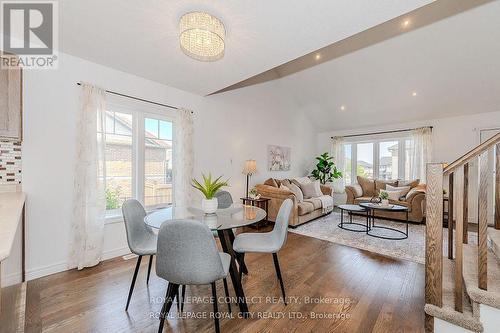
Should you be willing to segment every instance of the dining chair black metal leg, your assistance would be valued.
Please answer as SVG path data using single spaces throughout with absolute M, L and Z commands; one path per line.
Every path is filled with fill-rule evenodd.
M 226 277 L 225 279 L 224 277 L 223 281 L 226 298 L 226 301 L 228 306 L 228 310 L 230 314 L 231 312 L 231 301 L 228 286 Z
M 125 310 L 127 311 L 129 306 L 135 283 L 140 266 L 142 256 L 138 256 L 138 257 L 134 273 L 133 277 L 129 291 L 128 297 Z
M 215 329 L 216 333 L 220 333 L 219 321 L 218 314 L 218 304 L 217 299 L 216 286 L 215 282 L 213 282 L 211 283 L 213 302 L 213 307 L 214 319 Z
M 177 300 L 177 309 L 180 313 L 181 310 L 181 307 L 180 292 L 178 288 L 175 296 L 175 297 Z
M 185 293 L 186 289 L 186 285 L 182 285 L 181 290 L 182 290 L 181 293 L 181 310 L 179 311 L 183 312 L 184 306 Z
M 279 264 L 277 253 L 273 253 L 273 258 L 276 272 L 278 279 L 280 283 L 282 293 L 284 301 L 284 304 L 287 305 L 286 300 L 285 291 L 282 277 Z
M 147 280 L 147 285 L 149 284 L 149 280 L 152 266 L 153 256 L 154 255 L 150 255 L 148 267 Z
M 160 323 L 158 331 L 158 333 L 161 333 L 163 330 L 164 322 L 166 317 L 167 317 L 172 305 L 175 296 L 178 292 L 179 285 L 175 284 L 169 282 L 164 303 L 161 310 L 160 315 Z
M 248 270 L 244 261 L 244 255 L 242 256 L 241 257 L 239 253 L 236 253 L 236 260 L 238 264 L 239 268 L 239 270 L 243 272 L 243 274 L 248 274 Z M 227 232 L 229 239 L 232 245 L 234 243 L 235 237 L 234 233 L 233 233 L 232 229 L 228 229 Z

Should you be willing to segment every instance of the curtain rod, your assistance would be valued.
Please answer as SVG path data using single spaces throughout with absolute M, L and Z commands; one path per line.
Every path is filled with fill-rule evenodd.
M 128 98 L 144 102 L 160 106 L 174 109 L 178 110 L 180 108 L 178 107 L 169 105 L 144 99 L 129 95 L 116 92 L 115 91 L 105 90 L 106 92 L 112 94 Z M 77 85 L 81 86 L 82 84 L 81 82 L 77 82 Z M 192 114 L 195 112 L 191 111 Z
M 405 132 L 414 130 L 422 128 L 428 128 L 432 130 L 433 128 L 433 126 L 423 126 L 425 127 L 413 128 L 409 129 L 393 130 L 388 131 L 376 132 L 360 134 L 347 135 L 343 136 L 339 136 L 331 137 L 331 139 L 337 138 L 338 137 L 345 138 L 363 136 L 376 135 L 383 134 L 396 133 L 401 132 Z

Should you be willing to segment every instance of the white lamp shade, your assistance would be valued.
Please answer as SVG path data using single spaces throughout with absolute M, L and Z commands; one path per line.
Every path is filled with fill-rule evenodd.
M 256 160 L 246 160 L 245 163 L 244 168 L 242 173 L 245 174 L 253 174 L 257 172 Z

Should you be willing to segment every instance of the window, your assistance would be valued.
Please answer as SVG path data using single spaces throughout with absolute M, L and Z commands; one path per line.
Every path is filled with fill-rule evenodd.
M 398 179 L 398 164 L 399 154 L 398 141 L 389 141 L 385 142 L 379 142 L 379 171 L 378 178 L 380 179 L 387 180 Z
M 132 145 L 133 141 L 132 132 L 132 115 L 124 113 L 106 111 L 106 145 L 105 154 L 106 168 L 105 172 L 106 176 L 105 186 L 106 196 L 106 208 L 109 214 L 118 215 L 123 202 L 128 199 L 134 197 L 132 180 L 133 170 L 133 160 Z
M 120 105 L 109 104 L 106 113 L 106 133 L 105 168 L 106 214 L 108 218 L 121 217 L 121 207 L 124 201 L 132 197 L 143 203 L 146 208 L 170 206 L 173 202 L 173 133 L 174 125 L 173 118 L 153 113 L 145 112 L 140 109 L 126 108 Z
M 373 178 L 374 173 L 374 169 L 373 162 L 374 162 L 373 155 L 373 143 L 362 143 L 357 145 L 357 162 L 356 175 L 364 177 Z
M 344 177 L 346 185 L 356 183 L 356 176 L 387 180 L 400 179 L 408 180 L 410 167 L 409 165 L 412 147 L 412 140 L 405 138 L 385 138 L 381 139 L 365 140 L 357 142 L 349 142 L 344 145 L 345 157 L 345 173 Z
M 145 118 L 144 122 L 145 156 L 144 194 L 145 196 L 144 201 L 146 206 L 163 206 L 172 204 L 172 122 L 153 118 Z

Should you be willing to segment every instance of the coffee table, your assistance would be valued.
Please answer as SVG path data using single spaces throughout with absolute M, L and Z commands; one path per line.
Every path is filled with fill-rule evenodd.
M 338 225 L 339 228 L 350 231 L 357 232 L 368 232 L 370 227 L 367 219 L 366 225 L 358 223 L 352 221 L 352 212 L 358 213 L 362 213 L 367 211 L 365 208 L 358 205 L 348 204 L 344 204 L 337 206 L 341 212 L 341 221 Z M 349 222 L 344 223 L 344 211 L 347 211 L 349 215 Z
M 399 240 L 408 239 L 409 229 L 408 215 L 409 211 L 408 207 L 400 205 L 393 205 L 385 206 L 375 203 L 365 202 L 367 203 L 359 203 L 360 206 L 366 209 L 367 227 L 367 235 L 378 238 L 392 240 Z M 377 210 L 382 210 L 392 212 L 406 212 L 406 222 L 405 220 L 406 227 L 405 232 L 394 228 L 383 226 L 376 226 L 374 212 Z M 388 230 L 393 233 L 400 235 L 401 236 L 392 237 L 374 234 L 373 231 L 377 229 L 383 229 Z

